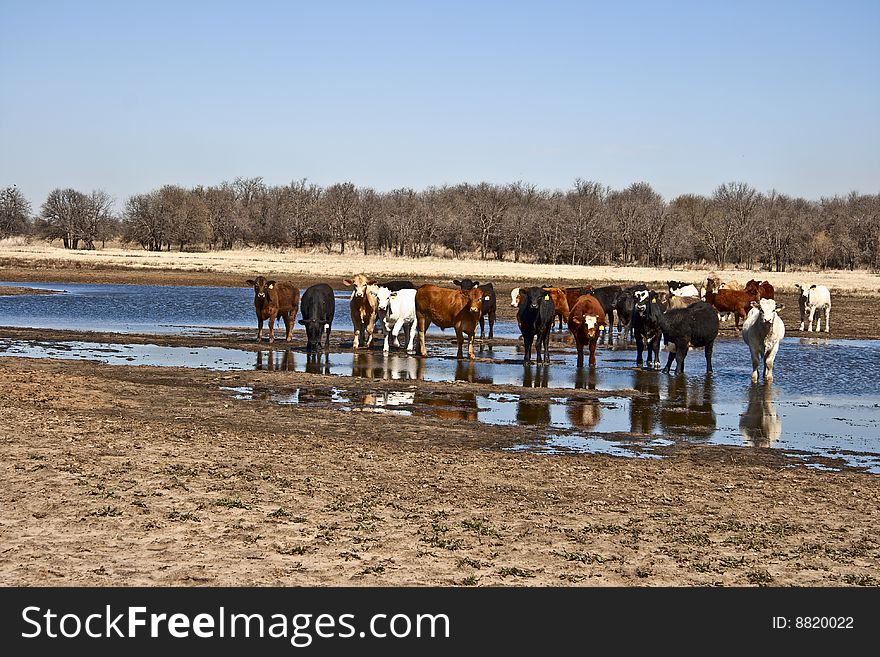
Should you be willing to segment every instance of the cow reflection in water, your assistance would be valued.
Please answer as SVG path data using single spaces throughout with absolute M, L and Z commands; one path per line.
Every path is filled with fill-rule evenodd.
M 471 360 L 466 361 L 457 361 L 456 365 L 455 376 L 455 381 L 461 381 L 473 383 L 493 384 L 493 379 L 491 375 L 482 375 L 478 374 L 478 370 L 475 362 Z
M 766 384 L 760 385 L 754 384 L 750 386 L 746 411 L 741 415 L 739 427 L 742 435 L 750 445 L 757 447 L 769 447 L 780 437 L 782 430 L 782 423 L 777 413 L 774 399 L 775 395 L 772 384 Z
M 549 367 L 542 365 L 531 366 L 526 364 L 523 369 L 523 387 L 530 388 L 544 388 L 548 387 L 549 381 Z
M 388 412 L 394 414 L 411 414 L 411 408 L 415 402 L 415 393 L 404 391 L 380 391 L 382 392 L 369 393 L 363 396 L 362 403 L 366 409 L 381 412 Z
M 597 382 L 598 374 L 596 369 L 590 368 L 577 368 L 575 375 L 574 387 L 577 389 L 586 389 L 595 390 L 597 387 Z
M 713 409 L 713 380 L 710 375 L 701 380 L 694 378 L 679 377 L 668 378 L 667 398 L 661 402 L 659 415 L 660 425 L 664 433 L 695 438 L 709 438 L 717 428 L 716 416 Z
M 598 423 L 601 417 L 601 405 L 597 399 L 573 399 L 568 402 L 566 409 L 568 419 L 572 426 L 589 429 L 595 427 Z
M 314 374 L 330 375 L 329 352 L 325 351 L 323 352 L 313 351 L 307 353 L 305 370 L 307 373 Z
M 638 434 L 653 434 L 658 415 L 660 395 L 660 387 L 659 372 L 652 370 L 644 370 L 638 369 L 633 371 L 634 377 L 634 389 L 641 394 L 631 399 L 630 410 L 631 432 Z
M 356 377 L 387 380 L 419 380 L 424 379 L 425 359 L 408 357 L 404 354 L 394 354 L 384 355 L 367 352 L 365 353 L 356 353 L 352 355 L 352 376 Z
M 517 404 L 516 420 L 518 425 L 534 425 L 545 426 L 549 425 L 551 421 L 550 404 L 546 401 L 520 398 Z
M 267 352 L 257 351 L 255 370 L 262 370 L 273 371 L 277 370 L 290 371 L 295 371 L 295 359 L 290 349 L 279 350 L 280 354 L 271 348 Z
M 478 405 L 476 395 L 472 393 L 461 393 L 454 396 L 438 395 L 429 391 L 415 391 L 414 403 L 422 407 L 417 414 L 448 420 L 456 421 L 460 420 L 473 421 L 478 420 Z

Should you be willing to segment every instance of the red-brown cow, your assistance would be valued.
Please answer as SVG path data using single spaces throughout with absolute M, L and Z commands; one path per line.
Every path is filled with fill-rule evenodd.
M 705 296 L 706 302 L 712 305 L 720 314 L 729 313 L 734 313 L 735 327 L 739 329 L 740 321 L 745 319 L 751 307 L 751 303 L 758 300 L 757 291 L 751 292 L 745 290 L 741 291 L 726 289 L 715 290 L 715 283 L 711 278 L 707 280 Z
M 773 286 L 766 280 L 759 283 L 753 279 L 746 284 L 744 290 L 756 296 L 757 300 L 764 299 L 774 299 L 775 292 Z
M 475 329 L 481 319 L 483 297 L 480 288 L 471 288 L 466 290 L 445 288 L 429 284 L 417 288 L 415 300 L 417 321 L 420 343 L 420 352 L 423 357 L 427 356 L 425 333 L 432 322 L 442 329 L 451 327 L 455 329 L 458 346 L 458 359 L 463 358 L 463 333 L 469 335 L 468 350 L 468 358 L 475 359 L 474 346 Z
M 577 360 L 577 367 L 583 367 L 584 353 L 584 346 L 589 344 L 589 367 L 595 367 L 596 363 L 595 351 L 601 328 L 606 325 L 606 316 L 603 308 L 598 299 L 591 295 L 582 295 L 576 302 L 569 315 L 568 324 L 569 330 L 574 337 L 576 343 L 578 355 Z
M 294 320 L 298 310 L 300 299 L 300 292 L 297 287 L 289 283 L 266 279 L 263 275 L 245 282 L 254 288 L 254 303 L 258 326 L 257 337 L 258 341 L 262 341 L 263 322 L 268 320 L 269 336 L 269 342 L 274 343 L 274 327 L 279 315 L 285 323 L 286 341 L 290 342 Z
M 591 293 L 594 289 L 592 285 L 588 285 L 581 287 L 573 287 L 565 288 L 566 298 L 569 308 L 569 310 L 573 309 L 578 299 L 582 296 Z

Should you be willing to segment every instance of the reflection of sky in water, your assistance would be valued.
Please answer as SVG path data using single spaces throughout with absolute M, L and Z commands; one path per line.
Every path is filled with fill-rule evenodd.
M 641 434 L 645 441 L 666 437 L 714 444 L 768 446 L 791 452 L 803 451 L 880 472 L 880 397 L 877 393 L 876 372 L 880 370 L 880 341 L 853 341 L 813 339 L 786 339 L 779 350 L 773 386 L 751 385 L 748 348 L 739 340 L 723 339 L 717 342 L 714 359 L 715 373 L 707 378 L 701 350 L 688 355 L 685 377 L 634 369 L 635 352 L 599 349 L 597 369 L 576 369 L 571 346 L 556 345 L 551 366 L 522 366 L 519 347 L 503 345 L 481 353 L 492 362 L 450 359 L 455 347 L 435 340 L 430 346 L 431 358 L 423 359 L 400 354 L 336 352 L 315 357 L 287 349 L 252 351 L 211 347 L 178 347 L 0 339 L 0 355 L 84 359 L 114 364 L 176 366 L 229 370 L 251 369 L 296 371 L 387 380 L 465 381 L 518 386 L 560 388 L 560 394 L 549 400 L 527 400 L 513 394 L 490 394 L 444 401 L 438 394 L 409 402 L 403 397 L 389 399 L 377 393 L 375 400 L 352 399 L 348 408 L 419 415 L 423 406 L 436 416 L 501 425 L 514 424 L 552 430 L 554 435 L 572 438 L 562 451 L 576 451 L 579 443 L 571 436 L 586 434 Z M 624 390 L 636 394 L 602 399 L 565 398 L 565 390 L 575 388 L 605 391 Z M 540 448 L 553 450 L 553 442 L 547 439 Z M 299 397 L 285 403 L 302 403 Z

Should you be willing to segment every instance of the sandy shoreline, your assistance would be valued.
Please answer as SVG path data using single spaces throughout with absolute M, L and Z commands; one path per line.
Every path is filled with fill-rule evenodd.
M 145 282 L 156 272 L 177 272 L 181 279 L 196 284 L 237 286 L 236 278 L 244 279 L 259 273 L 270 273 L 274 276 L 321 280 L 341 279 L 359 271 L 382 278 L 409 278 L 435 282 L 464 277 L 513 283 L 540 284 L 571 283 L 599 281 L 662 283 L 669 279 L 693 282 L 702 281 L 714 268 L 690 269 L 662 269 L 638 267 L 590 267 L 472 260 L 395 258 L 372 255 L 366 257 L 356 252 L 342 254 L 317 251 L 281 251 L 260 249 L 191 253 L 166 252 L 154 253 L 141 250 L 109 248 L 95 251 L 71 251 L 41 243 L 26 245 L 0 243 L 0 280 L 53 280 L 49 276 L 61 276 L 57 280 L 82 280 L 83 272 L 93 271 L 98 278 L 108 271 L 124 274 L 135 283 L 140 275 Z M 743 283 L 751 278 L 770 281 L 780 291 L 793 291 L 795 283 L 806 281 L 823 283 L 834 292 L 875 296 L 880 296 L 880 275 L 863 271 L 783 272 L 729 270 L 718 272 L 723 280 L 735 279 Z

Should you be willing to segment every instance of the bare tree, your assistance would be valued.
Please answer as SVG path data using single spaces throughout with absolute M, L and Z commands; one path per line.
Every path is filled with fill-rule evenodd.
M 462 185 L 460 189 L 467 206 L 469 216 L 475 233 L 478 237 L 481 259 L 485 260 L 496 234 L 502 223 L 508 207 L 508 199 L 504 191 L 497 186 L 481 182 L 478 186 Z
M 364 256 L 368 255 L 371 234 L 375 225 L 375 219 L 379 213 L 380 201 L 379 195 L 373 189 L 367 188 L 357 190 L 356 202 L 354 208 L 354 220 L 355 238 L 361 243 Z
M 0 193 L 0 238 L 26 233 L 30 224 L 31 205 L 18 188 L 14 185 L 4 188 Z
M 84 193 L 68 188 L 66 189 L 56 189 L 50 192 L 42 207 L 42 216 L 45 220 L 47 231 L 45 236 L 49 239 L 61 239 L 63 244 L 64 248 L 77 249 L 81 239 L 82 229 L 88 220 L 90 200 Z
M 574 187 L 565 195 L 566 201 L 571 209 L 571 219 L 568 249 L 570 253 L 570 264 L 576 265 L 592 264 L 597 259 L 600 242 L 593 236 L 607 232 L 607 198 L 610 190 L 599 183 L 577 178 Z
M 354 216 L 354 210 L 357 199 L 357 190 L 351 182 L 333 184 L 324 192 L 325 219 L 328 232 L 329 244 L 332 245 L 332 241 L 339 241 L 341 253 L 345 253 L 345 249 Z

